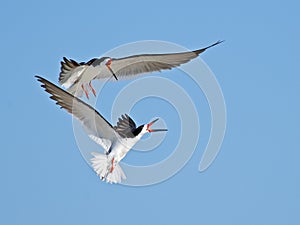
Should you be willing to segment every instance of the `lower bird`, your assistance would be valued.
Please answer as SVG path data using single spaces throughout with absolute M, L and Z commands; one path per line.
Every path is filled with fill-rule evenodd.
M 146 54 L 134 55 L 122 58 L 114 58 L 108 57 L 94 58 L 86 62 L 77 62 L 74 60 L 64 57 L 61 63 L 61 71 L 59 75 L 59 83 L 64 87 L 72 94 L 81 97 L 85 93 L 86 97 L 89 98 L 89 90 L 96 96 L 96 91 L 93 87 L 91 82 L 95 79 L 103 79 L 112 77 L 113 76 L 116 81 L 120 78 L 129 78 L 137 75 L 174 68 L 186 63 L 195 58 L 200 54 L 207 50 L 207 49 L 219 44 L 224 41 L 217 41 L 217 42 L 207 47 L 192 51 L 175 53 L 161 54 Z
M 145 134 L 150 132 L 167 131 L 167 129 L 152 129 L 151 126 L 159 119 L 156 119 L 149 123 L 137 127 L 134 121 L 126 114 L 121 116 L 118 121 L 116 126 L 112 126 L 101 114 L 92 107 L 81 100 L 40 76 L 36 76 L 37 80 L 42 83 L 41 87 L 52 96 L 49 97 L 54 100 L 62 108 L 71 114 L 84 125 L 83 126 L 89 137 L 98 144 L 103 147 L 105 154 L 94 152 L 92 153 L 93 157 L 91 163 L 94 170 L 101 179 L 111 183 L 120 183 L 126 177 L 119 163 L 126 155 L 129 151 L 141 138 Z

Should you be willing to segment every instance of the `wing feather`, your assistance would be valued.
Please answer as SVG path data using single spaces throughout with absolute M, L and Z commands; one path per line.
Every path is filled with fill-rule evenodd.
M 45 79 L 39 76 L 35 76 L 42 85 L 41 85 L 45 90 L 45 91 L 51 94 L 50 98 L 57 102 L 55 103 L 71 114 L 82 123 L 84 127 L 88 134 L 97 137 L 112 140 L 116 137 L 116 133 L 111 124 L 98 112 L 95 109 L 76 97 L 67 92 Z
M 134 136 L 134 134 L 133 133 L 136 128 L 136 125 L 134 121 L 126 114 L 124 115 L 122 115 L 119 119 L 116 126 L 114 126 L 114 129 L 121 137 L 126 138 L 133 138 Z
M 219 41 L 207 47 L 193 51 L 179 53 L 161 54 L 147 54 L 135 55 L 127 57 L 116 59 L 117 58 L 112 59 L 111 67 L 117 77 L 137 75 L 141 74 L 146 73 L 164 70 L 171 69 L 180 65 L 188 62 L 196 57 L 207 49 L 221 43 L 223 41 Z

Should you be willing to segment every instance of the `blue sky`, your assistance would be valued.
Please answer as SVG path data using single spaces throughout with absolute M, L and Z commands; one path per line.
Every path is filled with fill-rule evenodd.
M 132 1 L 113 2 L 83 1 L 9 1 L 3 2 L 0 9 L 2 82 L 1 141 L 0 174 L 2 181 L 0 188 L 0 224 L 16 225 L 23 224 L 168 224 L 196 223 L 201 224 L 299 224 L 300 197 L 299 132 L 300 119 L 299 92 L 300 83 L 299 72 L 299 3 L 295 1 L 188 1 L 172 3 L 154 0 L 150 2 Z M 120 185 L 110 185 L 100 182 L 81 156 L 74 137 L 71 117 L 55 105 L 42 90 L 34 78 L 37 73 L 56 83 L 62 57 L 67 56 L 81 61 L 100 56 L 111 49 L 123 44 L 145 40 L 160 40 L 175 43 L 190 49 L 203 47 L 220 39 L 226 39 L 223 44 L 208 51 L 201 56 L 214 73 L 222 89 L 227 107 L 227 126 L 226 135 L 219 155 L 209 169 L 202 173 L 198 173 L 198 165 L 209 136 L 209 112 L 204 94 L 194 92 L 193 84 L 180 76 L 177 70 L 153 76 L 161 76 L 183 85 L 194 99 L 199 97 L 199 103 L 195 104 L 200 115 L 201 131 L 199 143 L 193 156 L 183 169 L 171 178 L 161 183 L 144 187 L 132 187 Z M 139 165 L 150 164 L 161 160 L 168 156 L 176 144 L 180 127 L 176 122 L 177 116 L 172 107 L 157 99 L 145 100 L 131 112 L 138 124 L 149 122 L 154 116 L 164 118 L 169 131 L 161 149 L 149 153 L 131 152 L 126 158 L 127 162 Z M 97 103 L 97 109 L 109 119 L 113 96 Z M 114 84 L 119 89 L 131 82 L 127 81 Z

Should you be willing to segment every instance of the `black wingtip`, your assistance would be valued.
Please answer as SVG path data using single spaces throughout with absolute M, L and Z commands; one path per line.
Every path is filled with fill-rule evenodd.
M 37 78 L 38 81 L 43 83 L 44 78 L 38 75 L 33 76 L 36 78 Z
M 41 87 L 45 88 L 45 83 L 48 83 L 46 82 L 51 83 L 49 81 L 42 77 L 38 75 L 33 76 L 38 79 L 36 80 L 42 83 L 41 86 Z
M 218 40 L 218 41 L 211 45 L 205 48 L 205 50 L 212 47 L 222 43 L 226 40 Z
M 214 46 L 218 45 L 224 42 L 226 40 L 218 40 L 218 41 L 204 48 L 197 50 L 193 51 L 194 53 L 198 55 L 210 48 Z

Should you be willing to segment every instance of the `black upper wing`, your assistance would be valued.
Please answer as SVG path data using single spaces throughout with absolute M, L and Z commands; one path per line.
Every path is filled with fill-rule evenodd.
M 134 121 L 126 114 L 124 114 L 119 119 L 116 126 L 114 126 L 115 131 L 123 138 L 131 138 L 135 137 L 134 132 L 136 128 L 136 125 Z

